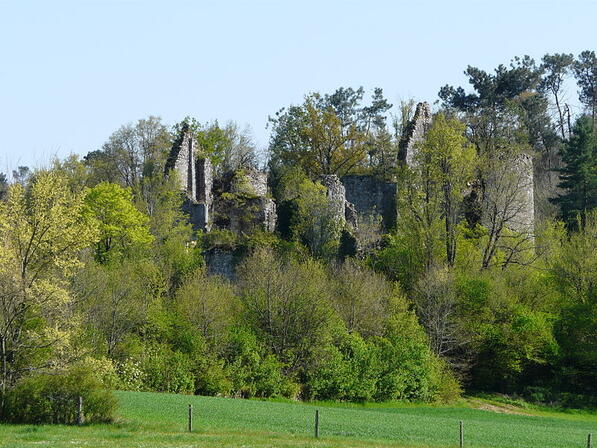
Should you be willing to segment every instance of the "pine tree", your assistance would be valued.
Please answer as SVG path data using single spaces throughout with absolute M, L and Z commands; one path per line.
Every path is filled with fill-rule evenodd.
M 560 169 L 560 182 L 559 187 L 563 189 L 564 193 L 553 201 L 560 205 L 562 217 L 570 228 L 575 228 L 579 224 L 584 227 L 587 212 L 597 207 L 597 139 L 593 130 L 591 116 L 580 116 L 574 126 L 571 137 L 562 149 L 562 156 L 564 163 L 564 168 Z

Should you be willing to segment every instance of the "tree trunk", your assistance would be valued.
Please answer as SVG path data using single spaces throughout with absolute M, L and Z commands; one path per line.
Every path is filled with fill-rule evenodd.
M 7 375 L 7 364 L 6 343 L 6 339 L 4 336 L 0 336 L 1 340 L 0 347 L 1 353 L 0 353 L 2 360 L 2 384 L 0 392 L 1 395 L 0 400 L 0 409 L 4 409 L 6 389 Z

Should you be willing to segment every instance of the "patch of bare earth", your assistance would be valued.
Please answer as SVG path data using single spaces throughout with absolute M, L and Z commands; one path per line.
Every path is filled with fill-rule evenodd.
M 503 404 L 491 404 L 483 402 L 476 402 L 476 401 L 472 403 L 475 409 L 498 413 L 520 415 L 530 416 L 533 415 L 522 411 L 521 409 L 511 405 Z

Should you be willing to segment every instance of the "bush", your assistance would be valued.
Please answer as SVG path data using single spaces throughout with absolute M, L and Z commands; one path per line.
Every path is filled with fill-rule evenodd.
M 123 390 L 134 391 L 139 391 L 144 390 L 144 385 L 145 375 L 140 366 L 140 362 L 139 362 L 129 358 L 121 362 L 117 363 L 117 371 L 121 387 Z
M 367 342 L 356 333 L 345 333 L 337 335 L 335 342 L 314 353 L 314 360 L 307 373 L 307 379 L 305 393 L 307 398 L 323 400 L 344 400 L 360 402 L 364 402 L 372 399 L 376 391 L 379 373 L 378 350 L 374 345 Z
M 117 369 L 112 360 L 104 357 L 99 358 L 95 358 L 88 356 L 81 361 L 78 366 L 91 372 L 93 372 L 93 376 L 98 379 L 104 388 L 110 390 L 118 390 L 123 388 L 123 384 L 118 374 Z
M 216 396 L 228 396 L 233 387 L 232 381 L 228 377 L 228 372 L 224 365 L 224 361 L 212 356 L 205 357 L 199 362 L 195 372 L 195 393 L 199 395 Z
M 142 369 L 144 373 L 145 383 L 145 387 L 153 391 L 175 393 L 183 393 L 192 394 L 195 390 L 195 380 L 192 370 L 191 363 L 187 355 L 177 351 L 173 351 L 165 345 L 151 348 L 149 355 L 142 363 Z
M 462 392 L 462 388 L 459 382 L 450 368 L 444 361 L 438 358 L 436 362 L 437 366 L 436 381 L 434 400 L 443 403 L 451 403 L 457 401 L 461 396 Z
M 2 421 L 12 423 L 45 424 L 75 424 L 77 420 L 78 396 L 83 398 L 84 423 L 105 423 L 112 422 L 117 402 L 111 392 L 102 388 L 101 381 L 95 377 L 91 370 L 81 365 L 62 373 L 44 373 L 25 378 L 6 394 L 4 408 L 1 413 Z
M 310 400 L 339 400 L 344 398 L 349 387 L 349 376 L 348 367 L 339 348 L 335 345 L 331 343 L 319 347 L 315 347 L 313 351 L 312 361 L 305 373 L 303 397 Z
M 282 373 L 282 364 L 273 354 L 267 354 L 263 346 L 261 346 L 254 333 L 243 327 L 233 327 L 230 332 L 226 350 L 227 366 L 232 382 L 234 395 L 246 398 L 257 397 L 262 398 L 279 396 L 296 393 L 296 389 Z
M 380 401 L 397 399 L 417 401 L 440 401 L 447 402 L 456 400 L 460 396 L 461 390 L 460 385 L 446 364 L 433 354 L 429 347 L 427 338 L 413 313 L 409 312 L 398 313 L 391 319 L 388 334 L 383 338 L 377 338 L 375 343 L 379 348 L 380 378 L 377 387 L 376 399 Z
M 232 250 L 236 249 L 238 245 L 238 239 L 237 235 L 233 232 L 229 230 L 225 229 L 214 229 L 208 233 L 202 234 L 202 245 L 205 250 L 217 249 Z

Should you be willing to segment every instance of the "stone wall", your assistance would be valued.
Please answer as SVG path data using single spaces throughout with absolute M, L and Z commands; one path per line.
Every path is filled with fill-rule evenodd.
M 181 134 L 174 143 L 167 160 L 165 170 L 167 175 L 174 173 L 177 177 L 180 188 L 187 194 L 182 209 L 189 215 L 189 220 L 195 230 L 209 230 L 211 223 L 210 217 L 212 204 L 213 171 L 209 158 L 198 158 L 195 138 L 185 124 Z
M 195 140 L 190 132 L 186 127 L 183 132 L 174 143 L 168 158 L 166 165 L 166 173 L 175 172 L 181 189 L 186 192 L 188 198 L 192 200 L 196 200 L 196 184 L 195 180 L 196 176 L 195 155 Z
M 530 234 L 534 234 L 534 212 L 535 208 L 534 195 L 534 185 L 533 160 L 532 156 L 522 153 L 506 160 L 500 160 L 494 163 L 493 171 L 486 174 L 483 180 L 484 187 L 482 203 L 482 224 L 490 228 L 492 221 L 501 221 L 506 227 L 517 232 Z M 497 220 L 493 217 L 497 215 Z
M 198 158 L 195 139 L 187 126 L 174 144 L 166 165 L 166 173 L 175 172 L 181 188 L 186 194 L 184 209 L 195 229 L 210 230 L 212 226 L 231 230 L 240 233 L 248 233 L 257 227 L 272 233 L 275 229 L 277 217 L 275 202 L 268 196 L 267 173 L 254 169 L 248 169 L 218 177 L 214 186 L 213 168 L 208 158 Z M 507 224 L 514 230 L 532 232 L 536 216 L 549 214 L 550 206 L 548 199 L 557 193 L 557 174 L 551 170 L 560 163 L 557 155 L 542 154 L 534 159 L 527 155 L 519 156 L 475 182 L 475 207 L 479 207 L 479 219 L 486 224 L 488 210 L 499 195 L 500 182 L 508 175 L 518 188 L 509 211 L 512 215 Z M 347 230 L 358 236 L 359 223 L 373 222 L 380 232 L 394 227 L 397 218 L 396 201 L 397 183 L 382 180 L 370 175 L 348 175 L 340 179 L 334 174 L 320 177 L 320 182 L 326 187 L 329 206 L 338 221 Z M 431 109 L 427 103 L 419 103 L 399 145 L 399 159 L 408 166 L 413 167 L 419 145 L 423 142 L 432 122 Z M 228 272 L 224 266 L 231 260 L 232 254 L 215 253 L 209 254 L 212 272 Z
M 413 118 L 409 123 L 399 144 L 399 152 L 398 156 L 399 160 L 406 164 L 407 166 L 412 167 L 414 162 L 414 158 L 417 152 L 417 146 L 423 142 L 426 134 L 430 127 L 432 122 L 432 116 L 430 107 L 427 102 L 423 102 L 417 104 Z
M 238 233 L 249 233 L 256 228 L 270 232 L 275 230 L 277 216 L 275 202 L 268 196 L 267 179 L 267 173 L 254 169 L 247 169 L 228 173 L 218 180 L 215 190 L 213 221 L 218 228 L 225 228 Z
M 248 189 L 247 193 L 260 197 L 264 197 L 268 194 L 267 177 L 267 173 L 256 169 L 249 169 L 243 170 L 244 176 L 243 176 L 244 185 L 242 186 L 238 185 L 234 183 L 231 188 L 232 192 L 236 192 L 240 190 L 240 188 L 246 188 Z
M 275 202 L 270 198 L 263 198 L 263 201 L 261 209 L 260 220 L 262 224 L 264 230 L 268 232 L 274 232 L 276 227 L 277 219 L 277 211 Z
M 534 158 L 534 189 L 535 211 L 535 219 L 539 221 L 547 219 L 553 219 L 558 215 L 559 211 L 557 206 L 549 201 L 550 199 L 557 197 L 562 194 L 562 190 L 558 187 L 559 181 L 559 174 L 557 170 L 562 167 L 562 161 L 557 149 L 546 150 L 545 148 L 540 148 L 543 149 Z
M 345 188 L 338 177 L 335 175 L 324 175 L 320 177 L 320 183 L 327 188 L 327 196 L 330 208 L 334 217 L 340 225 L 344 225 L 346 217 L 346 199 Z
M 345 195 L 346 201 L 352 204 L 357 214 L 360 219 L 366 219 L 372 216 L 381 216 L 385 228 L 388 229 L 394 226 L 396 222 L 396 199 L 397 187 L 396 183 L 382 180 L 370 175 L 347 175 L 342 178 L 341 181 L 345 189 Z
M 182 211 L 187 215 L 190 222 L 194 230 L 210 231 L 210 222 L 209 218 L 210 214 L 209 210 L 206 204 L 198 203 L 187 198 L 183 203 Z
M 208 158 L 198 158 L 195 163 L 196 169 L 195 168 L 196 176 L 196 200 L 207 205 L 209 208 L 212 204 L 213 172 L 212 164 Z
M 237 197 L 239 198 L 228 199 L 222 198 L 215 201 L 213 217 L 215 224 L 218 228 L 224 228 L 232 231 L 236 233 L 250 233 L 257 228 L 272 233 L 275 229 L 277 217 L 276 210 L 276 204 L 271 198 L 265 197 Z

